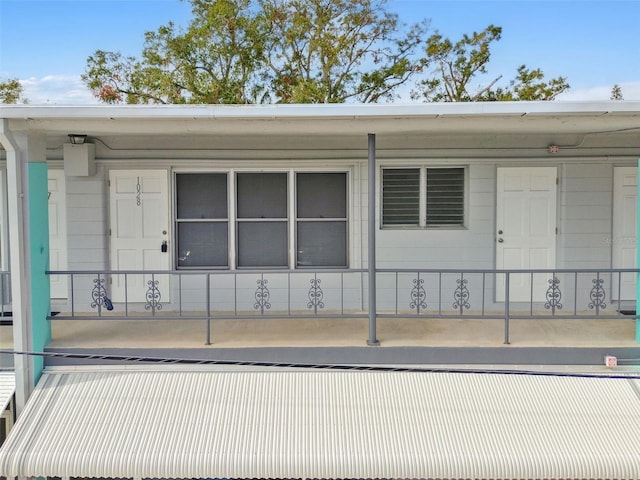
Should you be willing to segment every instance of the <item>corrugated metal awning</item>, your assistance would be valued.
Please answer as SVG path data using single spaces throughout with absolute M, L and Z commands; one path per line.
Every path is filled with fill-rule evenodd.
M 0 452 L 0 476 L 26 476 L 160 478 L 441 478 L 582 478 L 640 479 L 640 381 L 631 379 L 550 377 L 525 375 L 408 372 L 123 370 L 45 373 Z
M 15 372 L 11 371 L 0 371 L 0 416 L 8 405 L 15 390 Z

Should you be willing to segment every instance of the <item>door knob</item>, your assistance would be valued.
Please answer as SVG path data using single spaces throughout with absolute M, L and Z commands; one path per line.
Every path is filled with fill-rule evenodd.
M 498 241 L 499 243 L 503 243 L 504 240 L 501 238 L 499 238 Z
M 502 230 L 498 230 L 498 234 L 501 234 L 499 235 L 503 234 L 503 231 Z

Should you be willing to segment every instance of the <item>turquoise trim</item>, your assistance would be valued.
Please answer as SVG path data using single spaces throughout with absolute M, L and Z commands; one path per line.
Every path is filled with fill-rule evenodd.
M 638 182 L 637 203 L 636 208 L 637 212 L 637 216 L 636 249 L 636 268 L 640 268 L 640 248 L 638 248 L 638 240 L 640 237 L 640 157 L 638 160 Z M 638 314 L 640 294 L 640 274 L 637 274 L 636 283 L 636 342 L 640 343 L 640 318 Z
M 47 317 L 50 313 L 50 285 L 49 278 L 45 273 L 49 268 L 49 233 L 48 210 L 48 171 L 46 163 L 28 163 L 29 226 L 30 270 L 32 326 L 32 349 L 37 352 L 43 352 L 45 347 L 51 340 L 51 327 Z M 43 357 L 35 357 L 34 364 L 34 385 L 39 379 L 43 369 Z

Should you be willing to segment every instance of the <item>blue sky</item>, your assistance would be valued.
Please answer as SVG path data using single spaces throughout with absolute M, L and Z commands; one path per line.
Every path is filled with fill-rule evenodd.
M 503 74 L 505 79 L 512 79 L 519 64 L 542 68 L 547 77 L 566 76 L 572 88 L 562 98 L 568 100 L 607 100 L 614 84 L 621 84 L 625 100 L 640 100 L 640 44 L 636 28 L 640 19 L 640 0 L 558 0 L 552 1 L 518 0 L 485 1 L 475 0 L 389 0 L 389 10 L 397 12 L 404 21 L 410 22 L 425 18 L 431 19 L 431 32 L 438 31 L 453 40 L 465 33 L 483 30 L 489 23 L 503 27 L 503 39 L 494 46 L 489 70 L 493 76 Z M 79 79 L 85 68 L 87 57 L 97 49 L 117 51 L 130 55 L 138 55 L 142 48 L 145 33 L 171 21 L 179 25 L 186 25 L 190 18 L 189 2 L 169 0 L 0 0 L 0 78 L 20 78 L 31 103 L 76 104 L 97 103 Z

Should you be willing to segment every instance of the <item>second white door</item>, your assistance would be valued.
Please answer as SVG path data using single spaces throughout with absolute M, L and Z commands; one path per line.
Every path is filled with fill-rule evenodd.
M 511 167 L 498 169 L 497 174 L 496 266 L 497 269 L 513 270 L 550 269 L 555 268 L 556 256 L 556 187 L 557 167 Z M 534 275 L 532 284 L 530 274 L 512 274 L 509 285 L 510 289 L 509 295 L 510 301 L 544 301 L 546 291 L 549 285 L 547 275 Z M 505 276 L 498 275 L 496 281 L 496 296 L 499 302 L 505 300 Z
M 611 239 L 612 247 L 612 268 L 636 268 L 637 242 L 637 206 L 638 172 L 637 167 L 615 167 L 614 173 L 613 235 Z M 624 273 L 619 276 L 613 275 L 613 281 L 612 298 L 616 300 L 634 300 L 636 296 L 636 273 Z

